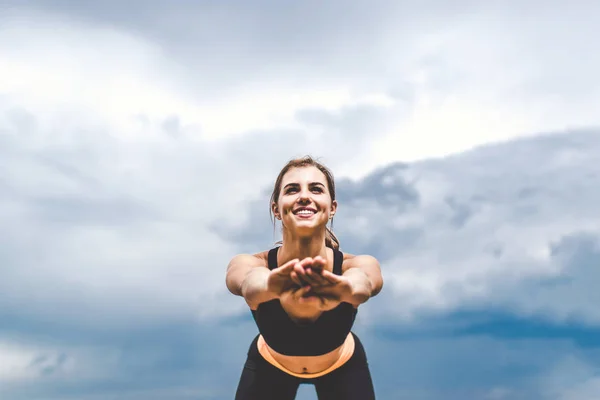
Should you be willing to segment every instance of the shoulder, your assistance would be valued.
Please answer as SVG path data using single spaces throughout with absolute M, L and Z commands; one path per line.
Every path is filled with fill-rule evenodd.
M 230 261 L 229 265 L 244 264 L 250 266 L 263 266 L 267 264 L 268 260 L 268 255 L 269 249 L 261 252 L 252 254 L 238 254 L 233 257 Z
M 378 260 L 374 256 L 366 254 L 356 255 L 348 253 L 343 253 L 343 257 L 342 270 L 344 272 L 350 268 L 361 267 L 375 267 L 379 268 L 380 265 Z

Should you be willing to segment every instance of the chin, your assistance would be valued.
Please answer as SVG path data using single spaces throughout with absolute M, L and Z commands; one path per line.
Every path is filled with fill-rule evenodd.
M 306 236 L 304 237 L 313 236 L 317 232 L 325 229 L 326 224 L 321 224 L 316 221 L 300 221 L 294 224 L 294 231 L 300 236 Z

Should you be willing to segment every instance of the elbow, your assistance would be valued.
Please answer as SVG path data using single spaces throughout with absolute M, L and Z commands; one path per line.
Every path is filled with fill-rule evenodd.
M 383 279 L 379 278 L 380 279 L 376 279 L 374 283 L 373 281 L 371 285 L 371 290 L 370 297 L 372 297 L 376 296 L 380 293 L 383 288 Z
M 233 295 L 241 296 L 242 294 L 242 282 L 241 282 L 229 273 L 226 274 L 225 282 L 226 286 L 230 293 L 235 294 Z

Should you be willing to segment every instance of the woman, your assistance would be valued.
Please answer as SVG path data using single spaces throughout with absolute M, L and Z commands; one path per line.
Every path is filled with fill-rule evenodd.
M 236 392 L 236 400 L 261 399 L 294 400 L 300 383 L 314 383 L 319 399 L 353 400 L 367 400 L 376 398 L 364 349 L 358 337 L 351 331 L 359 305 L 380 292 L 383 282 L 378 261 L 369 255 L 356 256 L 339 252 L 339 241 L 327 227 L 337 209 L 333 176 L 327 168 L 309 157 L 291 160 L 278 175 L 271 198 L 271 212 L 283 225 L 283 239 L 280 246 L 253 255 L 245 254 L 235 256 L 228 265 L 226 281 L 228 289 L 234 294 L 243 297 L 249 306 L 260 333 L 251 344 Z

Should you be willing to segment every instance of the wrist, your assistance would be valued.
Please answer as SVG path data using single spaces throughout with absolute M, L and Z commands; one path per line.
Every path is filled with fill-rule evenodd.
M 272 279 L 271 278 L 270 274 L 267 274 L 264 281 L 264 293 L 265 297 L 269 298 L 269 300 L 273 299 L 277 299 L 281 297 L 282 291 L 280 285 L 279 285 Z
M 271 300 L 279 297 L 273 289 L 269 279 L 270 271 L 260 268 L 256 268 L 249 272 L 243 282 L 242 287 L 242 295 L 248 302 L 257 304 Z
M 370 285 L 370 281 L 362 279 L 359 281 L 352 279 L 348 279 L 348 290 L 344 292 L 346 294 L 342 297 L 342 301 L 355 305 L 361 304 L 367 301 L 370 297 L 371 292 Z

